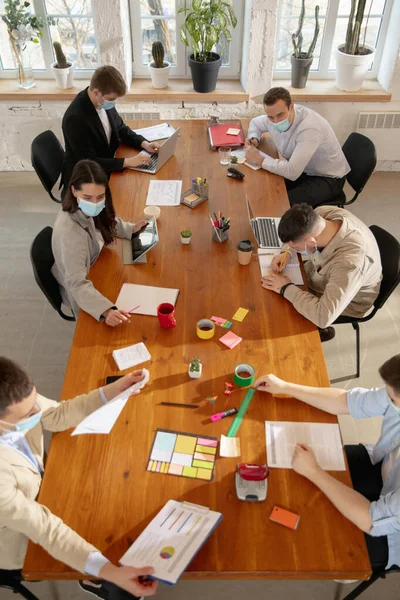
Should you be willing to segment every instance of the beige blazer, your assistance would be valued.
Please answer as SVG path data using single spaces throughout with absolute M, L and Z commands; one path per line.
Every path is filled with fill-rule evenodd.
M 30 461 L 17 451 L 0 443 L 0 569 L 22 569 L 29 539 L 41 545 L 49 554 L 80 572 L 84 572 L 84 567 L 90 553 L 97 550 L 69 527 L 46 507 L 36 501 L 41 483 L 41 475 Z M 88 415 L 104 404 L 97 390 L 87 394 L 81 395 L 70 401 L 56 402 L 38 395 L 38 402 L 43 412 L 42 421 L 35 427 L 26 433 L 26 438 L 39 464 L 43 468 L 44 445 L 43 440 L 43 429 L 54 432 L 66 430 L 77 425 Z

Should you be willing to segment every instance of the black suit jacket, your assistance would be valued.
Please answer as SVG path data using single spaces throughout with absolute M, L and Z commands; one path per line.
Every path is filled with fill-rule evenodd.
M 82 159 L 92 159 L 99 163 L 108 175 L 114 172 L 119 172 L 123 170 L 124 158 L 114 158 L 115 153 L 121 141 L 122 142 L 137 149 L 141 149 L 141 142 L 146 141 L 144 137 L 133 132 L 123 121 L 115 108 L 106 111 L 111 127 L 111 135 L 110 144 L 108 144 L 103 125 L 93 104 L 88 95 L 88 87 L 75 97 L 65 113 L 62 122 L 62 127 L 65 143 L 66 152 L 62 180 L 65 190 L 69 183 L 72 171 L 76 163 Z

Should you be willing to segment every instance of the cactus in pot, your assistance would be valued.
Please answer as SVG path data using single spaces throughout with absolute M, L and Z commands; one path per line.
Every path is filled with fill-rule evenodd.
M 56 61 L 55 68 L 62 69 L 68 68 L 70 65 L 70 63 L 68 63 L 64 53 L 61 46 L 60 42 L 56 41 L 52 43 L 54 44 L 53 45 L 56 57 Z
M 170 68 L 170 63 L 164 60 L 165 53 L 163 44 L 159 41 L 155 41 L 152 45 L 152 52 L 153 62 L 150 62 L 149 67 L 152 83 L 154 88 L 166 88 L 168 85 L 169 74 Z
M 53 42 L 53 46 L 56 58 L 56 61 L 51 65 L 51 69 L 56 80 L 58 87 L 62 89 L 68 89 L 73 87 L 73 72 L 74 68 L 73 63 L 68 62 L 61 45 L 59 41 Z
M 153 67 L 158 68 L 163 68 L 164 66 L 164 47 L 161 41 L 155 41 L 152 45 L 152 55 L 154 63 Z

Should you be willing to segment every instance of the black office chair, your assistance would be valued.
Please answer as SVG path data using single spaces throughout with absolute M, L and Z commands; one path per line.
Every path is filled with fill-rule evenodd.
M 334 383 L 360 377 L 360 336 L 359 323 L 366 322 L 373 318 L 377 311 L 382 308 L 390 296 L 396 288 L 400 281 L 400 244 L 390 233 L 376 225 L 372 225 L 370 229 L 375 237 L 379 248 L 381 259 L 383 276 L 379 293 L 377 298 L 374 303 L 372 312 L 365 317 L 357 318 L 342 316 L 337 319 L 334 324 L 350 323 L 356 333 L 356 373 L 353 375 L 342 377 L 332 380 L 331 383 Z
M 11 589 L 15 593 L 20 595 L 27 600 L 39 600 L 37 596 L 36 596 L 25 587 L 22 583 L 19 576 L 14 575 L 15 572 L 12 571 L 8 572 L 4 570 L 0 570 L 0 588 Z
M 394 568 L 386 570 L 378 571 L 373 573 L 369 580 L 363 581 L 351 592 L 342 599 L 345 600 L 355 600 L 359 596 L 367 589 L 376 581 L 381 578 L 385 579 L 388 574 L 395 573 L 400 573 L 400 568 Z
M 364 135 L 354 132 L 349 135 L 342 148 L 344 154 L 349 164 L 351 171 L 346 175 L 346 179 L 355 192 L 354 196 L 348 201 L 343 190 L 337 197 L 330 201 L 324 201 L 318 205 L 333 205 L 342 208 L 353 203 L 364 188 L 375 168 L 377 163 L 376 150 L 372 141 Z
M 54 263 L 54 258 L 51 245 L 52 231 L 52 227 L 48 226 L 41 231 L 36 236 L 32 243 L 30 251 L 30 256 L 35 279 L 39 287 L 42 291 L 51 305 L 63 319 L 70 321 L 75 321 L 75 317 L 64 314 L 62 310 L 62 300 L 59 285 L 50 271 Z
M 65 153 L 59 141 L 55 135 L 51 130 L 47 130 L 37 136 L 33 141 L 31 145 L 31 162 L 43 186 L 53 200 L 58 203 L 62 200 L 57 198 L 53 195 L 52 190 L 62 171 L 64 161 Z

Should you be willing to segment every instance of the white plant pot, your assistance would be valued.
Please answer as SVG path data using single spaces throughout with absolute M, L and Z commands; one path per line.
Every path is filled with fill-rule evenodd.
M 190 244 L 192 237 L 192 236 L 188 238 L 185 238 L 181 236 L 181 240 L 182 244 Z
M 170 64 L 166 61 L 164 61 L 164 67 L 160 68 L 154 68 L 154 62 L 149 64 L 149 69 L 151 77 L 153 87 L 159 89 L 168 87 L 168 83 L 170 68 Z
M 190 366 L 189 364 L 188 373 L 190 378 L 194 378 L 195 379 L 200 378 L 200 377 L 202 373 L 202 364 L 200 364 L 200 370 L 198 371 L 190 371 Z
M 360 55 L 351 55 L 343 53 L 344 45 L 340 45 L 336 50 L 336 79 L 335 84 L 338 89 L 351 92 L 360 90 L 367 74 L 369 68 L 374 59 L 375 51 L 372 47 L 365 46 L 366 49 L 370 50 L 370 54 Z
M 51 65 L 51 69 L 55 78 L 57 84 L 59 88 L 64 89 L 68 89 L 74 87 L 73 76 L 74 66 L 75 65 L 71 64 L 66 68 L 61 69 L 56 67 L 56 61 Z

